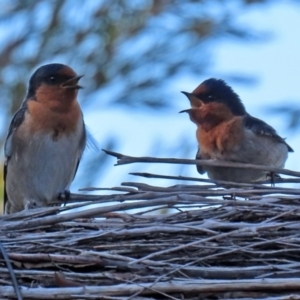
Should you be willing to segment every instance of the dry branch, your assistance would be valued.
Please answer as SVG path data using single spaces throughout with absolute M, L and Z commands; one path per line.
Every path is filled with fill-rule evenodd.
M 112 156 L 118 158 L 116 166 L 121 165 L 133 163 L 155 163 L 178 164 L 192 164 L 204 166 L 227 167 L 231 168 L 254 169 L 268 172 L 272 172 L 277 174 L 281 174 L 293 176 L 300 177 L 300 172 L 285 169 L 275 168 L 259 165 L 250 164 L 236 163 L 226 161 L 206 160 L 183 159 L 169 158 L 165 158 L 143 157 L 136 157 L 124 155 L 120 153 L 115 152 L 103 149 L 102 149 L 105 153 Z
M 226 185 L 240 187 L 261 187 L 261 184 L 270 184 L 270 180 L 258 181 L 257 180 L 256 184 L 252 183 L 243 183 L 231 182 L 219 180 L 214 180 L 199 178 L 183 176 L 175 176 L 165 175 L 155 174 L 143 172 L 133 172 L 128 174 L 148 178 L 150 178 L 167 179 L 185 181 L 191 181 L 209 183 L 213 182 L 214 184 L 221 185 Z M 273 179 L 273 183 L 300 183 L 300 179 L 296 178 L 284 178 L 276 177 L 274 178 Z
M 88 299 L 100 299 L 106 295 L 119 296 L 129 296 L 136 293 L 140 295 L 148 295 L 157 292 L 168 294 L 169 293 L 192 293 L 190 294 L 205 293 L 234 292 L 252 292 L 267 291 L 275 293 L 282 290 L 289 291 L 296 291 L 300 289 L 300 279 L 295 279 L 291 280 L 287 279 L 256 279 L 252 280 L 237 280 L 233 282 L 224 280 L 173 280 L 169 282 L 135 284 L 131 283 L 122 284 L 110 286 L 91 286 L 60 288 L 27 288 L 22 291 L 24 298 L 33 299 L 84 299 L 86 294 Z M 0 287 L 1 295 L 5 297 L 14 297 L 14 292 L 11 287 Z

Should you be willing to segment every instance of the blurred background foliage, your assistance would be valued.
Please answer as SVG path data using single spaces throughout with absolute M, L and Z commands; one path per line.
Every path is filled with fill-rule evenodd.
M 238 22 L 236 16 L 255 5 L 272 5 L 275 0 L 167 0 L 46 0 L 0 0 L 1 7 L 0 16 L 0 55 L 1 70 L 0 75 L 2 131 L 0 133 L 0 142 L 2 146 L 12 114 L 17 110 L 24 97 L 29 76 L 39 65 L 50 62 L 64 62 L 76 70 L 78 74 L 84 74 L 85 87 L 80 96 L 82 106 L 95 111 L 118 106 L 130 109 L 156 111 L 169 109 L 174 105 L 167 87 L 183 73 L 194 74 L 198 76 L 208 73 L 213 59 L 213 51 L 223 39 L 234 39 L 249 43 L 267 41 L 268 35 L 264 32 L 253 31 L 250 24 Z M 94 178 L 101 176 L 105 163 L 106 158 L 100 151 L 90 155 L 87 165 L 94 166 L 93 176 L 84 176 L 87 183 L 92 183 Z M 164 156 L 177 154 L 190 151 L 186 142 L 181 140 L 176 147 L 170 147 Z M 101 142 L 101 148 L 117 150 L 119 136 L 115 135 Z M 226 74 L 232 79 L 246 83 L 254 79 L 241 74 Z M 291 123 L 294 127 L 299 125 L 299 110 L 285 111 L 295 119 Z M 155 144 L 152 149 L 159 149 L 159 144 Z M 156 154 L 151 148 L 147 154 Z M 93 100 L 101 97 L 101 101 Z

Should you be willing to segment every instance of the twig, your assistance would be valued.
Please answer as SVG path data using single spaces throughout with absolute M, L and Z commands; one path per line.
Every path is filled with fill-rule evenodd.
M 274 168 L 261 165 L 248 164 L 228 162 L 227 161 L 205 160 L 184 159 L 168 158 L 141 157 L 135 157 L 124 155 L 120 153 L 115 152 L 103 149 L 102 150 L 107 154 L 116 157 L 118 160 L 115 165 L 120 165 L 134 163 L 142 163 L 140 162 L 149 163 L 156 163 L 179 164 L 192 164 L 204 166 L 225 167 L 233 168 L 252 169 L 275 173 L 278 174 L 283 174 L 293 176 L 300 177 L 300 172 L 298 172 L 286 169 Z
M 219 292 L 240 291 L 250 291 L 254 292 L 263 291 L 271 291 L 276 292 L 298 290 L 300 289 L 300 279 L 295 278 L 293 279 L 270 279 L 238 280 L 233 281 L 231 280 L 173 280 L 169 282 L 160 282 L 152 286 L 152 283 L 134 284 L 123 284 L 108 286 L 71 287 L 61 288 L 32 288 L 24 289 L 23 293 L 24 297 L 32 299 L 58 299 L 58 296 L 71 296 L 84 299 L 84 290 L 90 296 L 95 296 L 91 299 L 98 299 L 99 295 L 129 295 L 141 291 L 141 295 L 148 295 L 152 293 L 151 288 L 164 293 L 174 293 L 178 292 L 183 293 L 196 293 L 211 292 L 215 293 Z M 0 286 L 0 294 L 5 297 L 13 297 L 14 293 L 13 288 L 5 286 Z
M 224 185 L 228 186 L 245 187 L 254 187 L 258 188 L 263 187 L 262 184 L 270 184 L 270 180 L 258 181 L 254 183 L 240 183 L 227 181 L 219 180 L 215 180 L 199 178 L 183 176 L 177 176 L 165 175 L 155 174 L 143 172 L 131 172 L 130 175 L 138 176 L 148 178 L 169 179 L 173 180 L 190 181 L 208 183 L 213 183 L 219 186 L 224 186 Z M 296 178 L 274 178 L 274 183 L 300 183 L 300 179 Z

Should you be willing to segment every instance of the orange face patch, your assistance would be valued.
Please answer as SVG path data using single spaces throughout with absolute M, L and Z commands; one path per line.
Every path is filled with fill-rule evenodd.
M 202 100 L 198 98 L 194 95 L 192 94 L 189 96 L 189 100 L 192 108 L 198 108 L 202 106 L 203 104 L 203 102 L 201 101 Z
M 69 111 L 70 107 L 72 106 L 72 102 L 76 102 L 76 99 L 78 91 L 74 89 L 65 89 L 65 88 L 54 85 L 48 85 L 44 83 L 40 85 L 36 91 L 35 95 L 35 99 L 36 101 L 41 103 L 51 109 L 55 111 L 61 112 L 65 112 Z
M 62 112 L 54 110 L 45 105 L 36 101 L 28 101 L 28 123 L 29 121 L 28 128 L 32 134 L 39 132 L 43 132 L 52 134 L 54 140 L 58 139 L 62 135 L 67 135 L 71 134 L 77 130 L 78 121 L 81 117 L 81 111 L 78 102 L 76 101 L 70 104 L 69 105 L 69 110 Z
M 243 122 L 243 118 L 241 117 L 234 116 L 230 110 L 224 103 L 212 102 L 211 103 L 205 104 L 198 108 L 193 108 L 188 111 L 191 119 L 197 126 L 197 138 L 201 151 L 201 155 L 205 156 L 214 153 L 228 151 L 240 142 L 243 137 L 244 127 Z
M 225 104 L 216 102 L 210 102 L 212 103 L 203 104 L 199 107 L 195 108 L 191 108 L 188 112 L 190 116 L 191 121 L 192 121 L 198 125 L 202 125 L 200 126 L 205 130 L 209 130 L 217 125 L 222 122 L 229 120 L 234 117 L 234 116 L 230 110 Z
M 218 153 L 222 154 L 228 151 L 232 151 L 236 146 L 236 145 L 240 144 L 244 136 L 244 128 L 242 117 L 235 117 L 230 120 L 223 122 L 207 131 L 203 130 L 201 126 L 197 128 L 197 139 L 200 146 L 201 152 L 202 153 L 209 156 L 213 153 Z

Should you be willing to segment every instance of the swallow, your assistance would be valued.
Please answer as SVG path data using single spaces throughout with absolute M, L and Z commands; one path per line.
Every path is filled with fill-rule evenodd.
M 288 157 L 288 153 L 294 151 L 283 138 L 278 135 L 275 129 L 263 121 L 250 115 L 246 110 L 239 96 L 223 80 L 211 78 L 204 81 L 191 93 L 182 92 L 190 101 L 191 108 L 181 111 L 189 114 L 191 121 L 197 125 L 196 135 L 199 147 L 196 155 L 196 159 L 210 159 L 253 164 L 262 165 L 270 167 L 283 168 Z M 197 166 L 197 171 L 201 174 L 207 173 L 209 178 L 213 180 L 222 180 L 236 182 L 253 182 L 264 179 L 268 173 L 261 171 L 248 169 L 204 166 Z
M 4 177 L 4 195 L 5 215 L 28 209 L 47 206 L 61 195 L 69 195 L 70 186 L 74 178 L 82 155 L 86 145 L 86 130 L 81 109 L 77 100 L 78 91 L 81 87 L 78 83 L 82 76 L 78 76 L 73 69 L 65 65 L 55 63 L 39 67 L 30 78 L 26 97 L 12 119 L 5 142 L 4 150 L 5 154 Z

